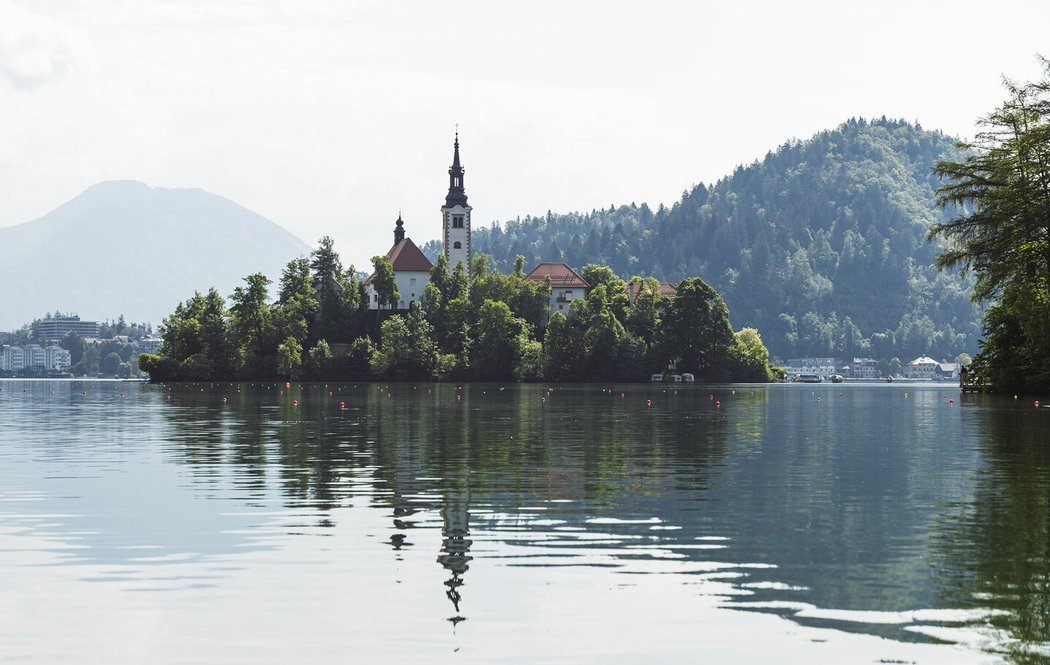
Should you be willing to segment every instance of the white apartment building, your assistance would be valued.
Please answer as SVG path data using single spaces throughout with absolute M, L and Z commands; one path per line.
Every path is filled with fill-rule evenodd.
M 32 368 L 37 368 L 45 370 L 68 371 L 71 364 L 71 357 L 69 351 L 57 345 L 44 347 L 34 344 L 27 344 L 23 346 L 6 346 L 0 354 L 0 370 L 11 372 L 17 372 Z

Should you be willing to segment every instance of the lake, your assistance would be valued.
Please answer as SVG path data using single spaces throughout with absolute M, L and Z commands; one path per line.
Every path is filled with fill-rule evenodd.
M 951 384 L 681 385 L 222 384 L 166 386 L 121 382 L 0 380 L 0 662 L 331 663 L 384 661 L 422 663 L 1037 662 L 1050 657 L 1050 409 L 1033 407 L 1031 399 L 962 394 Z

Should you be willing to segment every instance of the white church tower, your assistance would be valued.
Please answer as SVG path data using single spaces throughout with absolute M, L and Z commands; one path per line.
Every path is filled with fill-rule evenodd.
M 443 220 L 443 253 L 448 262 L 449 269 L 453 270 L 461 260 L 469 278 L 471 257 L 471 207 L 468 205 L 464 187 L 464 170 L 460 163 L 458 131 L 455 138 L 453 163 L 449 170 L 450 184 L 445 203 L 441 209 Z

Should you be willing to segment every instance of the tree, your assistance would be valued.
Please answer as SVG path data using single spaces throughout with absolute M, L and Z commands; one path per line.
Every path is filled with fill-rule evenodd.
M 734 334 L 734 340 L 730 352 L 733 364 L 730 380 L 744 382 L 768 382 L 774 379 L 770 366 L 768 352 L 757 330 L 753 328 L 744 328 Z
M 277 372 L 281 376 L 293 380 L 297 379 L 300 375 L 302 363 L 302 347 L 299 341 L 293 337 L 289 337 L 278 346 Z
M 374 356 L 372 370 L 377 377 L 398 381 L 421 380 L 428 380 L 433 378 L 438 363 L 438 350 L 432 338 L 432 330 L 418 307 L 412 306 L 407 316 L 395 315 L 381 323 L 381 338 L 379 350 Z
M 468 347 L 469 365 L 475 378 L 483 380 L 505 381 L 514 379 L 519 369 L 519 364 L 529 342 L 528 327 L 524 320 L 513 316 L 509 306 L 504 302 L 486 300 L 480 308 L 476 328 L 476 333 Z
M 319 241 L 318 247 L 311 253 L 310 266 L 318 304 L 315 322 L 316 330 L 313 337 L 319 339 L 332 337 L 338 328 L 341 317 L 341 295 L 343 288 L 342 280 L 343 276 L 342 265 L 338 254 L 334 249 L 334 240 L 328 236 L 323 236 Z
M 333 354 L 327 341 L 321 338 L 307 354 L 307 368 L 310 378 L 317 380 L 321 380 L 330 378 L 329 373 L 333 359 Z
M 632 284 L 637 283 L 641 284 L 638 294 L 627 315 L 626 322 L 626 327 L 629 332 L 643 342 L 646 352 L 650 349 L 655 342 L 660 323 L 661 312 L 665 309 L 668 303 L 667 298 L 661 295 L 659 291 L 659 282 L 654 278 L 649 278 L 645 280 L 636 277 L 632 279 Z
M 1004 390 L 1040 390 L 1050 387 L 1050 234 L 1050 61 L 1043 59 L 1044 77 L 1040 81 L 1022 84 L 1006 81 L 1008 99 L 980 122 L 984 128 L 973 142 L 961 145 L 972 152 L 964 161 L 940 161 L 934 171 L 949 182 L 938 190 L 938 202 L 959 212 L 957 216 L 930 229 L 928 240 L 942 239 L 946 244 L 937 257 L 937 266 L 943 269 L 959 267 L 976 275 L 973 299 L 992 303 L 983 319 L 986 339 L 973 365 L 978 375 Z
M 117 374 L 121 361 L 119 354 L 115 352 L 110 352 L 102 359 L 101 366 L 101 373 L 111 377 Z
M 85 344 L 83 339 L 73 331 L 67 331 L 60 342 L 60 346 L 70 352 L 70 363 L 74 366 L 80 362 L 85 350 Z
M 268 287 L 270 280 L 260 272 L 244 277 L 245 287 L 237 286 L 231 297 L 232 304 L 230 308 L 232 336 L 242 351 L 245 362 L 252 370 L 257 370 L 257 358 L 266 355 L 272 347 L 272 315 L 268 301 Z
M 664 318 L 659 338 L 659 343 L 664 355 L 678 370 L 695 372 L 709 380 L 722 378 L 725 371 L 729 348 L 733 341 L 733 333 L 729 323 L 727 307 L 719 294 L 708 284 L 699 278 L 691 278 L 681 282 Z
M 278 306 L 275 318 L 275 339 L 285 339 L 292 337 L 298 341 L 301 347 L 307 343 L 310 331 L 314 321 L 318 307 L 317 295 L 313 285 L 309 260 L 299 257 L 289 262 L 283 270 L 279 287 Z
M 398 291 L 393 268 L 387 256 L 373 256 L 372 261 L 374 272 L 371 283 L 377 297 L 380 309 L 385 306 L 390 309 L 394 308 L 400 300 L 400 295 Z
M 567 317 L 561 312 L 553 312 L 547 324 L 544 345 L 545 364 L 544 376 L 552 380 L 577 380 L 584 375 L 585 358 L 582 327 L 578 320 Z

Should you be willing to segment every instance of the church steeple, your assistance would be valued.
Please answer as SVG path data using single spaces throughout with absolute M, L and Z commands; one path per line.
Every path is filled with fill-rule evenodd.
M 463 263 L 469 279 L 472 252 L 471 245 L 471 208 L 468 204 L 464 186 L 464 170 L 460 161 L 458 134 L 457 130 L 454 143 L 453 163 L 449 169 L 450 184 L 444 205 L 441 209 L 443 224 L 443 253 L 447 260 L 450 269 L 454 269 L 459 263 Z
M 446 199 L 445 206 L 450 208 L 457 205 L 467 206 L 467 197 L 465 193 L 464 178 L 464 170 L 461 164 L 460 159 L 458 137 L 458 130 L 455 135 L 454 148 L 454 154 L 452 166 L 449 168 L 450 182 L 449 189 Z
M 399 212 L 399 216 L 397 220 L 395 225 L 394 236 L 394 242 L 395 246 L 403 241 L 405 238 L 404 223 L 400 211 Z

